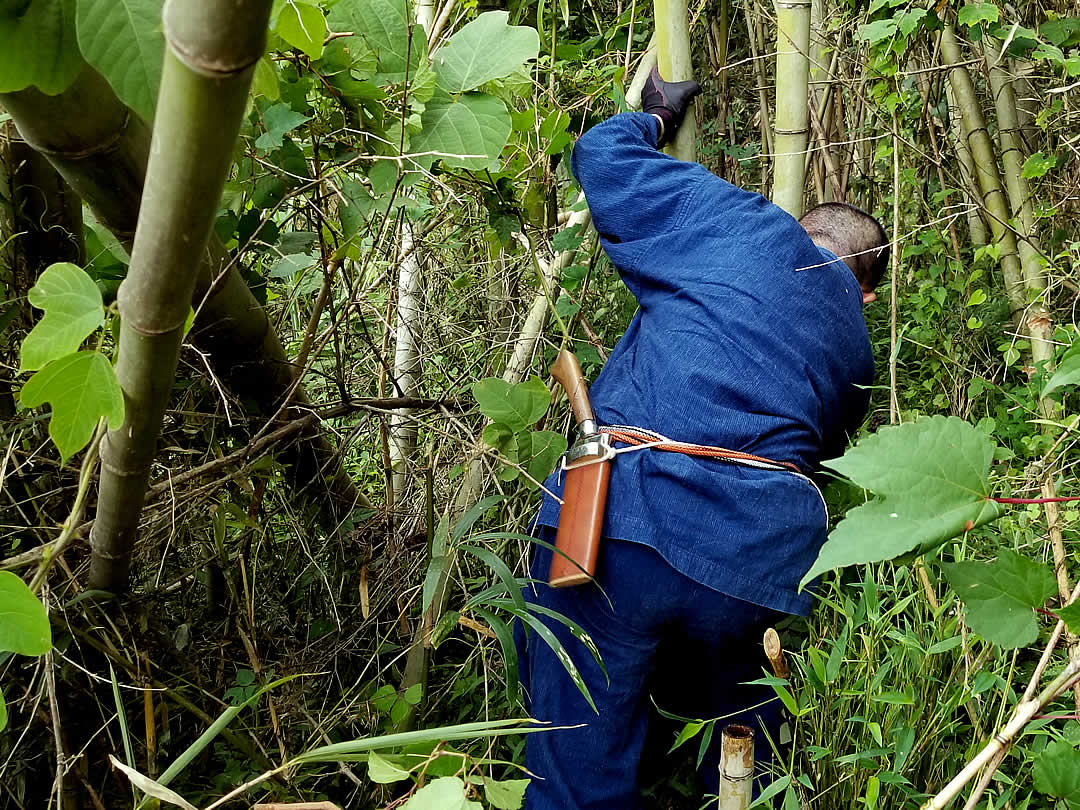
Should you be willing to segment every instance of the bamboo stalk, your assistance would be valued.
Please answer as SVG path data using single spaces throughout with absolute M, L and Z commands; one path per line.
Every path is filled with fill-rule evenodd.
M 776 0 L 777 30 L 774 175 L 772 197 L 774 203 L 797 219 L 804 212 L 805 157 L 808 141 L 808 89 L 811 4 L 810 0 Z
M 693 78 L 689 32 L 689 18 L 686 0 L 655 0 L 654 9 L 657 44 L 657 54 L 659 71 L 663 79 L 674 82 L 686 81 Z M 688 109 L 685 118 L 673 140 L 665 151 L 681 160 L 694 161 L 696 156 L 697 124 L 693 109 Z
M 754 732 L 752 728 L 737 724 L 729 724 L 721 730 L 721 748 L 718 810 L 746 810 L 751 802 L 754 764 Z
M 163 26 L 168 44 L 146 178 L 145 203 L 141 206 L 129 271 L 117 294 L 122 321 L 116 372 L 125 396 L 126 416 L 124 425 L 103 439 L 99 510 L 91 538 L 90 587 L 106 590 L 125 589 L 144 495 L 176 369 L 181 339 L 195 284 L 191 258 L 202 256 L 208 241 L 217 206 L 228 173 L 255 65 L 264 52 L 271 0 L 205 0 L 201 2 L 167 1 L 163 13 Z

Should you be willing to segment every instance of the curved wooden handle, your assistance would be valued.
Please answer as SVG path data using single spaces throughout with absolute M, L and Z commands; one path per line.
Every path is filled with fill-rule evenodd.
M 572 411 L 577 424 L 587 421 L 595 421 L 595 417 L 588 395 L 588 388 L 576 356 L 571 352 L 564 349 L 560 353 L 550 370 L 551 375 L 557 380 L 567 393 Z

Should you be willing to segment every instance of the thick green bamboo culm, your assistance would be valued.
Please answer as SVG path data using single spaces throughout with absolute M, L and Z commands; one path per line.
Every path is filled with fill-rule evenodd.
M 654 6 L 658 69 L 663 79 L 667 81 L 684 81 L 693 78 L 689 33 L 689 18 L 686 0 L 655 0 Z M 693 161 L 696 156 L 697 123 L 693 108 L 687 110 L 686 116 L 675 138 L 666 151 L 679 159 Z
M 1008 225 L 1011 215 L 1003 188 L 994 148 L 989 136 L 973 83 L 961 57 L 953 26 L 945 25 L 940 37 L 941 57 L 944 64 L 952 67 L 949 78 L 962 117 L 963 131 L 974 159 L 978 183 L 988 217 L 994 242 L 1000 246 L 1000 264 L 1013 320 L 1018 327 L 1027 303 L 1023 275 L 1014 233 Z
M 162 13 L 167 45 L 145 186 L 128 274 L 117 293 L 121 322 L 117 375 L 125 395 L 126 415 L 124 426 L 107 434 L 103 441 L 98 513 L 91 536 L 90 587 L 113 591 L 125 589 L 142 505 L 164 413 L 168 402 L 199 264 L 206 247 L 229 169 L 255 66 L 264 51 L 271 0 L 168 0 Z
M 776 4 L 777 24 L 776 87 L 774 137 L 774 169 L 772 199 L 775 204 L 796 218 L 802 216 L 804 203 L 805 170 L 809 123 L 809 62 L 811 7 L 811 0 L 779 0 Z
M 138 218 L 150 147 L 151 129 L 118 99 L 105 79 L 86 65 L 73 84 L 61 94 L 50 97 L 33 88 L 0 95 L 0 103 L 10 114 L 29 145 L 46 157 L 108 228 L 130 250 Z M 197 274 L 194 296 L 198 314 L 189 339 L 208 356 L 214 372 L 234 395 L 254 402 L 261 414 L 274 415 L 294 381 L 293 369 L 263 308 L 251 293 L 222 242 L 212 234 Z M 296 491 L 312 487 L 312 497 L 323 505 L 322 522 L 330 529 L 356 503 L 367 504 L 350 478 L 344 473 L 333 447 L 316 427 L 282 453 L 289 481 Z M 293 404 L 302 408 L 309 402 L 302 386 L 293 393 Z M 296 416 L 291 410 L 284 418 Z

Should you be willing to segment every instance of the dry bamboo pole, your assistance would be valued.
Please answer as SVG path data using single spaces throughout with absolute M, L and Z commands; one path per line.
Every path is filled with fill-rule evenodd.
M 773 202 L 797 219 L 803 214 L 805 177 L 805 156 L 808 142 L 809 120 L 808 92 L 811 0 L 776 0 L 777 22 L 774 178 L 772 193 Z
M 108 433 L 102 442 L 98 513 L 91 537 L 90 587 L 105 590 L 125 589 L 147 482 L 178 361 L 179 350 L 196 280 L 192 258 L 204 253 L 232 157 L 255 65 L 264 52 L 271 0 L 205 0 L 201 2 L 167 1 L 163 11 L 163 29 L 168 43 L 146 177 L 146 194 L 140 210 L 129 271 L 117 294 L 121 321 L 117 373 L 125 398 L 126 414 L 124 426 Z
M 751 54 L 757 86 L 759 106 L 759 123 L 761 135 L 762 159 L 762 193 L 766 191 L 768 174 L 768 156 L 772 156 L 774 148 L 772 130 L 769 124 L 770 117 L 769 113 L 770 107 L 768 100 L 767 85 L 763 57 L 759 52 L 757 27 L 750 10 L 751 2 L 745 2 L 743 6 L 744 19 L 746 23 Z
M 689 33 L 689 18 L 686 0 L 655 0 L 654 9 L 657 43 L 657 53 L 659 72 L 664 80 L 675 82 L 685 81 L 693 78 Z M 697 121 L 692 109 L 687 114 L 674 139 L 666 149 L 668 153 L 682 160 L 693 161 L 696 155 Z
M 721 753 L 719 767 L 720 772 L 718 810 L 745 810 L 749 807 L 752 797 L 754 762 L 754 730 L 748 726 L 737 724 L 729 724 L 721 730 Z
M 36 151 L 43 154 L 108 229 L 130 250 L 140 209 L 150 149 L 150 128 L 118 99 L 102 76 L 86 65 L 72 85 L 62 93 L 50 97 L 33 88 L 0 95 L 0 102 L 13 118 L 26 142 Z M 251 293 L 221 241 L 212 235 L 198 268 L 195 283 L 196 320 L 189 338 L 208 356 L 215 373 L 234 394 L 255 403 L 262 414 L 274 414 L 293 385 L 293 370 L 279 339 L 260 304 Z M 355 504 L 371 506 L 342 469 L 333 449 L 316 425 L 283 453 L 289 482 L 297 492 L 306 488 L 323 503 L 323 523 L 331 526 Z M 285 417 L 295 417 L 310 403 L 302 387 L 291 398 L 298 411 Z
M 973 82 L 967 70 L 963 65 L 953 26 L 947 23 L 940 37 L 941 53 L 944 64 L 952 67 L 949 77 L 956 100 L 961 112 L 964 133 L 973 156 L 983 204 L 987 212 L 994 241 L 1000 248 L 1000 266 L 1010 306 L 1011 316 L 1018 329 L 1027 304 L 1023 274 L 1014 233 L 1008 225 L 1011 216 L 1003 188 L 996 155 L 986 127 Z

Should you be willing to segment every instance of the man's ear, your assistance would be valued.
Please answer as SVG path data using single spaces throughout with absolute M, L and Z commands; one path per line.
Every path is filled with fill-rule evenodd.
M 867 292 L 863 291 L 862 296 L 863 304 L 865 305 L 870 303 L 876 300 L 876 292 Z

